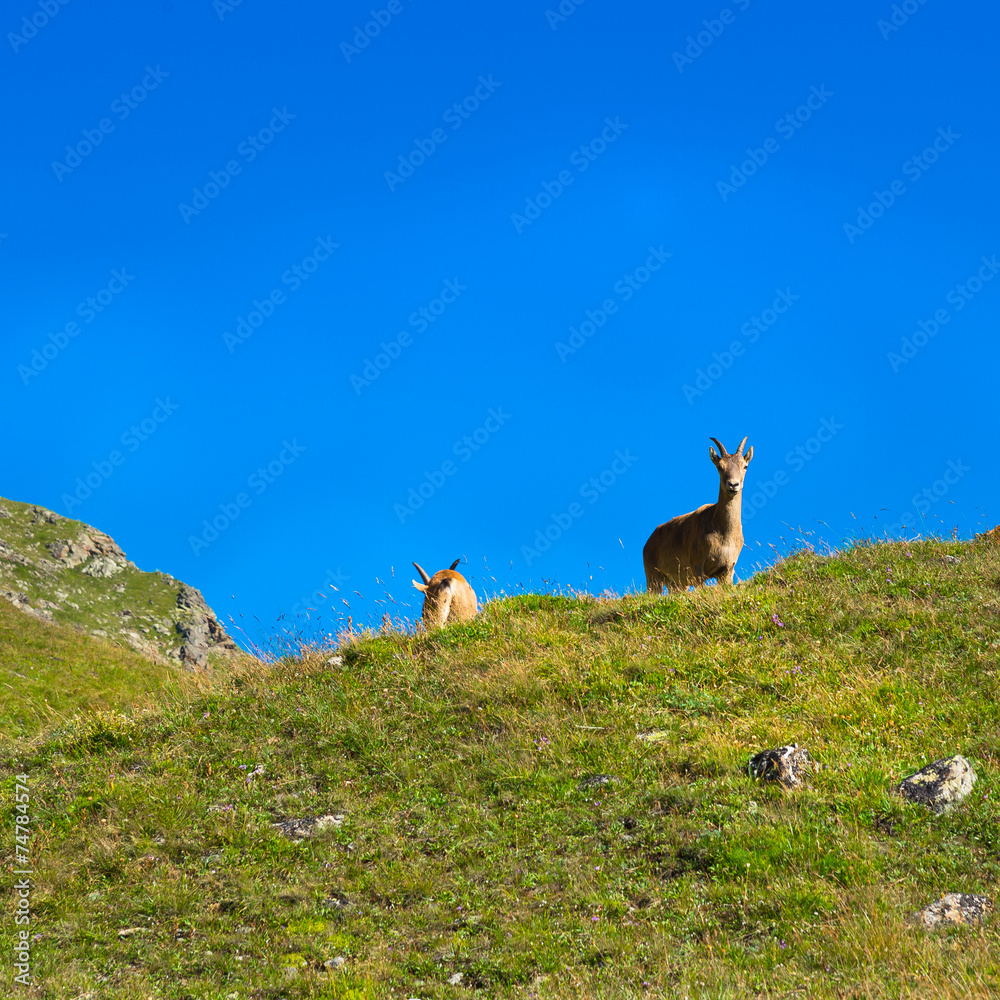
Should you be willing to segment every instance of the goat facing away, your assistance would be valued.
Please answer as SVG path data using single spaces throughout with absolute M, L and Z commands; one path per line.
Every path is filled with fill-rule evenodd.
M 720 585 L 733 583 L 734 568 L 742 548 L 741 505 L 743 483 L 747 467 L 753 456 L 753 447 L 744 455 L 743 448 L 747 440 L 745 436 L 734 454 L 730 454 L 716 438 L 710 438 L 719 449 L 719 454 L 710 446 L 709 454 L 720 475 L 719 497 L 716 503 L 703 505 L 691 512 L 678 516 L 656 528 L 644 546 L 643 557 L 648 593 L 662 594 L 664 585 L 671 591 L 686 591 L 689 586 L 702 586 L 707 578 L 715 578 Z
M 475 593 L 464 577 L 454 570 L 461 560 L 457 559 L 448 570 L 437 571 L 431 578 L 419 564 L 413 562 L 423 582 L 412 581 L 415 588 L 424 593 L 424 601 L 422 613 L 422 621 L 425 628 L 443 627 L 447 624 L 471 620 L 478 614 L 477 599 Z

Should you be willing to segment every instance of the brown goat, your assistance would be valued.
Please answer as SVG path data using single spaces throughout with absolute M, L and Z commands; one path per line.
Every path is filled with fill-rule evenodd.
M 719 449 L 719 455 L 710 446 L 710 457 L 720 475 L 719 499 L 715 504 L 707 504 L 658 526 L 653 532 L 644 547 L 643 557 L 648 593 L 661 594 L 665 585 L 672 591 L 685 591 L 690 585 L 701 586 L 708 578 L 715 578 L 718 583 L 732 583 L 735 565 L 743 546 L 741 519 L 741 503 L 743 483 L 747 467 L 753 456 L 753 447 L 743 456 L 742 451 L 747 440 L 745 436 L 734 454 L 729 454 L 717 439 L 710 438 Z
M 476 617 L 478 610 L 476 594 L 462 575 L 454 570 L 461 560 L 456 560 L 449 569 L 436 572 L 431 578 L 419 564 L 413 563 L 421 577 L 423 584 L 412 580 L 414 587 L 424 593 L 424 603 L 422 613 L 422 621 L 425 628 L 436 628 L 451 623 L 471 620 Z

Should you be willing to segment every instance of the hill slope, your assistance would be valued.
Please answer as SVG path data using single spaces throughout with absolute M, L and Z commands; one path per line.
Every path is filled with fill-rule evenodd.
M 212 660 L 239 652 L 199 592 L 163 573 L 141 572 L 108 534 L 40 507 L 0 498 L 0 596 L 23 612 L 42 620 L 64 624 L 130 647 L 159 662 L 202 668 Z
M 228 677 L 221 688 L 142 716 L 103 710 L 10 745 L 4 762 L 9 803 L 16 773 L 28 774 L 33 828 L 32 969 L 44 996 L 186 997 L 734 997 L 994 997 L 1000 990 L 1000 930 L 996 924 L 929 935 L 907 923 L 908 914 L 949 891 L 996 893 L 1000 870 L 1000 703 L 996 700 L 1000 609 L 1000 549 L 984 544 L 923 542 L 862 546 L 826 559 L 805 552 L 737 587 L 657 599 L 642 594 L 613 600 L 526 595 L 488 603 L 475 622 L 428 634 L 360 636 L 332 657 L 328 650 Z M 968 756 L 980 777 L 972 795 L 950 815 L 939 816 L 890 794 L 900 777 L 952 752 Z M 823 768 L 795 794 L 754 782 L 744 770 L 752 752 L 794 741 L 805 744 Z

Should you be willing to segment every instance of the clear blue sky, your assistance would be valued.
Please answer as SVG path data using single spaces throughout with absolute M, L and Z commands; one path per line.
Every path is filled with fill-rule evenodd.
M 1 226 L 3 495 L 44 505 L 107 530 L 143 569 L 159 568 L 199 587 L 221 615 L 240 614 L 255 639 L 308 602 L 329 622 L 348 609 L 362 623 L 383 610 L 414 615 L 411 559 L 433 572 L 461 556 L 479 593 L 556 585 L 623 590 L 643 584 L 641 548 L 655 525 L 716 497 L 719 479 L 708 458 L 709 434 L 732 449 L 747 434 L 756 454 L 748 472 L 740 578 L 804 531 L 834 545 L 860 532 L 972 531 L 997 521 L 996 376 L 1000 252 L 995 4 L 857 2 L 809 7 L 789 2 L 512 2 L 500 5 L 385 3 L 164 2 L 148 5 L 20 0 L 4 7 L 0 70 L 5 109 Z

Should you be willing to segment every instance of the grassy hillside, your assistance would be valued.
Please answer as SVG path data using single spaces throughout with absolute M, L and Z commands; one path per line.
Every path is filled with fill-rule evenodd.
M 88 525 L 35 505 L 0 498 L 0 603 L 13 602 L 22 613 L 76 629 L 132 648 L 144 655 L 168 664 L 200 668 L 225 661 L 238 651 L 198 592 L 163 572 L 145 572 L 137 567 L 108 535 Z
M 52 727 L 73 714 L 107 709 L 138 711 L 162 707 L 168 701 L 191 699 L 207 682 L 203 675 L 151 660 L 126 647 L 37 619 L 0 600 L 0 666 L 2 670 L 0 689 L 0 732 L 6 738 L 27 738 Z
M 907 924 L 907 915 L 948 891 L 996 893 L 1000 870 L 998 648 L 1000 640 L 1000 548 L 981 544 L 921 542 L 862 546 L 828 559 L 803 553 L 735 588 L 665 598 L 577 599 L 531 595 L 489 602 L 476 622 L 429 634 L 357 637 L 329 664 L 330 650 L 218 681 L 218 687 L 144 714 L 122 709 L 86 712 L 7 744 L 3 803 L 10 818 L 15 772 L 29 773 L 34 824 L 33 967 L 40 997 L 472 997 L 600 998 L 785 996 L 988 998 L 1000 992 L 1000 923 L 928 934 Z M 980 777 L 973 793 L 953 814 L 939 817 L 889 794 L 895 781 L 938 757 L 968 756 Z M 823 767 L 801 793 L 757 784 L 744 773 L 751 752 L 789 742 L 805 744 Z M 311 838 L 294 841 L 273 823 L 337 816 Z

